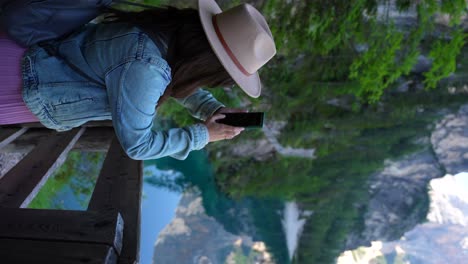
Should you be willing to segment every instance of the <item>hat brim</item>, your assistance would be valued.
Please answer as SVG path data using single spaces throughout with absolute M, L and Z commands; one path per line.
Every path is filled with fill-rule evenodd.
M 230 57 L 223 46 L 216 33 L 212 20 L 213 15 L 219 14 L 223 11 L 214 0 L 199 0 L 199 11 L 201 22 L 209 42 L 212 48 L 223 66 L 233 79 L 245 93 L 254 98 L 260 97 L 261 91 L 261 82 L 258 73 L 258 71 L 248 76 L 241 72 Z

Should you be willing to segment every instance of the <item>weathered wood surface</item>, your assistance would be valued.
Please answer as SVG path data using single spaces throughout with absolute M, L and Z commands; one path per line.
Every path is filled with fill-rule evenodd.
M 112 127 L 93 127 L 87 135 L 94 140 L 100 138 L 108 143 L 92 146 L 93 149 L 100 148 L 103 152 L 114 137 L 102 169 L 87 211 L 69 211 L 22 209 L 14 209 L 18 207 L 26 207 L 54 170 L 64 161 L 67 154 L 76 144 L 85 129 L 77 129 L 64 133 L 52 132 L 33 126 L 27 126 L 29 131 L 35 131 L 40 138 L 39 145 L 32 140 L 22 146 L 34 149 L 0 180 L 0 262 L 13 263 L 139 263 L 140 220 L 141 214 L 140 210 L 143 172 L 142 162 L 131 160 L 125 153 L 114 135 Z M 7 146 L 20 147 L 22 142 L 26 142 L 32 133 L 27 134 L 15 139 L 14 143 Z M 117 212 L 121 213 L 114 217 L 109 216 L 110 212 Z M 119 228 L 124 220 L 125 224 L 123 231 Z
M 4 147 L 16 139 L 23 134 L 29 129 L 25 127 L 21 127 L 23 128 L 1 128 L 0 131 L 0 149 Z
M 90 121 L 80 126 L 82 127 L 112 127 L 112 121 L 110 120 L 104 120 L 102 121 Z M 1 127 L 7 127 L 5 128 L 14 127 L 18 127 L 37 128 L 45 128 L 45 126 L 38 122 L 34 122 L 32 123 L 13 124 L 11 125 L 1 125 Z
M 67 132 L 58 133 L 54 132 L 45 140 L 44 140 L 14 167 L 0 179 L 0 207 L 6 207 L 15 208 L 20 207 L 24 208 L 28 205 L 48 178 L 56 168 L 64 162 L 69 151 L 84 131 L 84 128 L 78 128 Z
M 10 264 L 98 264 L 117 264 L 117 255 L 113 247 L 100 244 L 90 244 L 67 242 L 44 241 L 36 240 L 2 239 L 0 239 L 0 263 Z
M 123 219 L 117 210 L 113 209 L 107 210 L 102 210 L 98 212 L 90 211 L 54 210 L 30 209 L 8 208 L 0 208 L 0 238 L 15 239 L 42 240 L 68 242 L 77 242 L 108 245 L 114 247 L 118 254 L 122 251 L 122 239 L 124 227 Z
M 109 148 L 114 131 L 112 127 L 95 127 L 87 129 L 72 148 L 74 150 L 97 152 L 106 152 Z M 0 149 L 0 153 L 28 153 L 42 141 L 43 139 L 48 137 L 52 131 L 50 129 L 42 128 L 29 128 L 28 132 L 19 137 L 10 144 Z M 14 128 L 8 128 L 11 130 Z
M 106 157 L 89 205 L 88 210 L 98 211 L 107 208 L 117 208 L 122 215 L 125 225 L 123 240 L 123 247 L 119 259 L 119 263 L 131 263 L 138 262 L 139 256 L 140 226 L 140 211 L 142 183 L 142 162 L 130 159 L 125 153 L 115 136 Z

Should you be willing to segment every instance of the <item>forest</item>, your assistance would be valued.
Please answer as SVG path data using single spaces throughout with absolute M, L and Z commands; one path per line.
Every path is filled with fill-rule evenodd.
M 466 33 L 462 22 L 466 12 L 466 2 L 462 0 L 452 1 L 423 0 L 419 1 L 400 0 L 392 1 L 358 0 L 350 1 L 339 0 L 295 1 L 249 1 L 263 12 L 271 26 L 278 52 L 274 60 L 260 71 L 264 87 L 262 97 L 252 100 L 242 94 L 239 89 L 221 89 L 213 91 L 217 98 L 228 105 L 266 112 L 269 122 L 283 122 L 287 124 L 280 130 L 279 141 L 285 147 L 315 149 L 316 158 L 285 157 L 273 152 L 265 161 L 248 154 L 233 157 L 232 152 L 236 147 L 264 139 L 263 131 L 248 131 L 233 141 L 213 144 L 207 148 L 214 166 L 218 186 L 233 198 L 250 197 L 276 198 L 297 201 L 302 209 L 315 212 L 315 216 L 306 225 L 294 263 L 332 263 L 343 249 L 348 231 L 361 229 L 364 208 L 353 206 L 357 201 L 363 204 L 369 199 L 366 184 L 369 176 L 381 168 L 385 159 L 402 157 L 423 147 L 417 140 L 428 135 L 433 124 L 441 116 L 440 109 L 455 107 L 466 101 L 463 96 L 454 95 L 450 87 L 462 87 L 466 81 L 463 77 L 466 70 Z M 194 121 L 174 104 L 166 106 L 163 113 L 180 124 L 186 124 Z M 416 69 L 422 57 L 431 61 L 424 71 Z M 414 14 L 402 21 L 395 20 L 393 12 Z M 223 1 L 228 6 L 240 1 Z M 449 17 L 445 23 L 440 23 L 441 17 Z

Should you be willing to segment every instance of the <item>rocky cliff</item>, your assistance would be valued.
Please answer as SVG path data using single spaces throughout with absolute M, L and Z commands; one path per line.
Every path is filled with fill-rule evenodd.
M 348 264 L 359 263 L 377 263 L 384 260 L 388 263 L 398 263 L 407 262 L 415 264 L 434 264 L 443 263 L 460 264 L 465 263 L 468 256 L 468 229 L 466 228 L 468 224 L 468 197 L 467 193 L 468 185 L 468 173 L 454 175 L 446 175 L 445 177 L 431 180 L 429 193 L 431 202 L 430 207 L 430 211 L 427 217 L 427 222 L 418 225 L 410 231 L 405 233 L 401 238 L 390 242 L 373 241 L 371 247 L 362 247 L 353 251 L 347 251 L 338 259 L 338 263 Z
M 421 228 L 428 228 L 435 232 L 446 229 L 455 232 L 460 229 L 459 224 L 465 222 L 452 219 L 467 219 L 461 212 L 468 215 L 467 204 L 465 200 L 457 198 L 456 188 L 446 189 L 442 193 L 442 187 L 433 188 L 438 182 L 432 179 L 441 177 L 447 174 L 454 174 L 468 171 L 468 105 L 464 105 L 457 112 L 448 114 L 440 121 L 436 125 L 429 138 L 422 139 L 420 143 L 429 145 L 418 152 L 397 160 L 389 160 L 385 162 L 385 168 L 371 177 L 369 190 L 371 197 L 367 207 L 362 230 L 356 231 L 348 236 L 346 249 L 354 249 L 364 245 L 370 246 L 372 241 L 391 241 L 400 239 L 407 231 L 411 230 L 427 218 L 429 198 L 431 198 L 431 205 L 428 218 L 433 222 L 439 222 L 458 225 L 442 227 L 429 224 Z M 444 186 L 456 186 L 448 180 L 444 180 Z M 461 234 L 465 234 L 465 232 L 453 234 L 456 241 Z M 428 194 L 428 189 L 432 189 L 430 196 Z M 412 231 L 405 236 L 412 236 Z M 454 198 L 448 198 L 451 194 Z M 434 219 L 445 219 L 439 221 Z M 431 181 L 431 188 L 428 187 Z M 420 237 L 416 239 L 424 239 Z
M 153 263 L 158 264 L 189 263 L 198 264 L 223 263 L 232 264 L 237 263 L 236 259 L 244 259 L 250 261 L 247 263 L 261 263 L 266 264 L 273 263 L 271 256 L 266 250 L 265 245 L 261 242 L 254 242 L 251 237 L 244 235 L 234 235 L 228 232 L 213 218 L 207 215 L 202 204 L 202 199 L 197 191 L 192 189 L 185 192 L 182 197 L 177 209 L 175 218 L 161 231 L 155 244 Z

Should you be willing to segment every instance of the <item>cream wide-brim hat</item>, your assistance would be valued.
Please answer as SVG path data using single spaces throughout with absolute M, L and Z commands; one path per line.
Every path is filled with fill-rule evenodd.
M 256 98 L 260 96 L 262 85 L 257 71 L 262 66 L 276 54 L 276 50 L 273 38 L 271 32 L 265 19 L 254 7 L 248 4 L 239 5 L 223 12 L 214 0 L 199 0 L 199 11 L 201 22 L 209 42 L 211 46 L 221 63 L 233 79 L 245 93 L 252 97 Z

